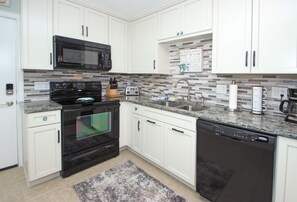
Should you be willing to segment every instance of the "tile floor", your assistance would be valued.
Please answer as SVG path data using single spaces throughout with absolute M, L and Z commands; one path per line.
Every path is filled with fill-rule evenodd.
M 37 202 L 51 202 L 64 201 L 79 202 L 79 200 L 72 188 L 73 185 L 87 179 L 113 167 L 127 160 L 131 160 L 138 166 L 170 188 L 190 202 L 206 202 L 207 200 L 203 198 L 193 190 L 172 177 L 136 155 L 128 150 L 123 150 L 118 157 L 109 160 L 64 179 L 60 177 L 30 188 L 26 186 L 26 183 L 23 168 L 19 167 L 0 172 L 0 202 L 11 202 L 15 201 L 20 202 L 24 201 Z

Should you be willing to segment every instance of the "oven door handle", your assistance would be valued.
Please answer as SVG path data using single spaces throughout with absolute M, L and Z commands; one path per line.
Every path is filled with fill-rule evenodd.
M 93 107 L 86 107 L 88 108 L 84 107 L 75 109 L 63 109 L 64 112 L 73 112 L 84 111 L 88 111 L 95 110 L 98 108 L 91 106 Z

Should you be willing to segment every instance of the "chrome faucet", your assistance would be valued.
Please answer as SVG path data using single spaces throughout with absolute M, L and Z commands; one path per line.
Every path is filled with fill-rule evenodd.
M 175 84 L 174 87 L 176 88 L 178 83 L 181 81 L 185 81 L 188 85 L 188 92 L 187 97 L 187 101 L 190 101 L 190 85 L 188 80 L 184 78 L 179 79 Z

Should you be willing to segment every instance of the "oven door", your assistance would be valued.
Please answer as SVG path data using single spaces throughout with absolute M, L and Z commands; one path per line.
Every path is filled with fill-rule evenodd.
M 118 138 L 119 136 L 118 121 L 119 113 L 118 106 L 95 106 L 92 105 L 88 106 L 82 106 L 78 109 L 63 109 L 62 120 L 62 140 L 63 146 L 62 148 L 63 156 L 71 154 L 87 149 L 100 145 Z

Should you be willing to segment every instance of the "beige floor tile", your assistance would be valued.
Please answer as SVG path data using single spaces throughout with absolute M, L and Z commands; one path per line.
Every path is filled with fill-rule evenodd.
M 177 180 L 171 176 L 128 150 L 121 151 L 119 156 L 94 166 L 71 176 L 66 178 L 57 177 L 57 178 L 33 187 L 27 187 L 24 172 L 22 167 L 19 167 L 0 172 L 0 202 L 6 202 L 15 201 L 20 202 L 24 201 L 37 202 L 64 202 L 68 201 L 75 202 L 79 200 L 75 192 L 72 187 L 75 184 L 88 179 L 99 174 L 104 171 L 122 163 L 128 160 L 132 160 L 136 165 L 161 182 L 173 190 L 179 195 L 184 197 L 188 202 L 206 202 L 207 200 L 202 197 L 192 189 Z

